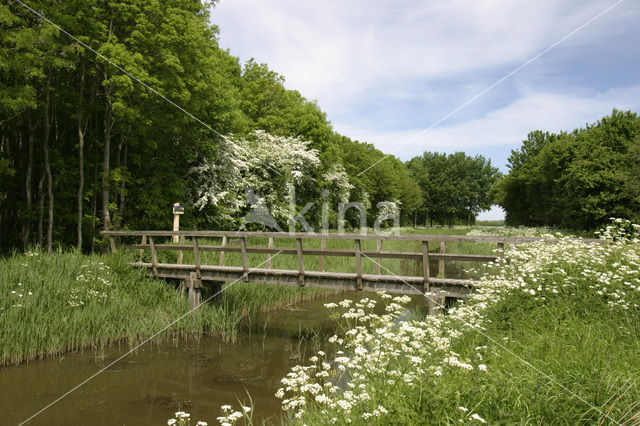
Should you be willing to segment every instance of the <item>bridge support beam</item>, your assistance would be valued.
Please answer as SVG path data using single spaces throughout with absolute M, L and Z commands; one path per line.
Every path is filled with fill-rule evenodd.
M 439 311 L 445 309 L 446 302 L 447 292 L 438 288 L 431 287 L 431 295 L 426 298 L 426 302 L 429 315 L 435 315 Z
M 199 306 L 201 302 L 201 293 L 202 281 L 196 276 L 198 275 L 194 272 L 189 273 L 188 286 L 188 295 L 189 301 L 192 307 L 195 308 Z

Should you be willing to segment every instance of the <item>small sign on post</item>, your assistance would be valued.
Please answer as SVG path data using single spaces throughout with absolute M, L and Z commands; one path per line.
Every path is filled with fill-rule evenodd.
M 180 205 L 180 203 L 174 203 L 172 211 L 173 211 L 174 220 L 173 221 L 173 231 L 179 231 L 179 221 L 180 215 L 184 214 L 184 206 Z M 179 236 L 177 235 L 173 235 L 172 238 L 172 242 L 174 243 L 178 243 L 179 241 Z

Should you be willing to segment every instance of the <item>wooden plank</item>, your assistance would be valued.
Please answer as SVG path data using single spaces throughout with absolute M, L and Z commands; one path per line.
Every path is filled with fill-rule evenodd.
M 243 276 L 243 280 L 248 283 L 249 277 L 248 278 L 249 271 L 247 254 L 246 245 L 246 240 L 245 238 L 241 238 L 239 242 L 240 242 L 242 261 L 242 266 L 244 275 Z
M 270 252 L 266 254 L 266 265 L 267 269 L 270 269 L 271 267 L 271 261 L 272 255 Z M 271 237 L 269 237 L 268 242 L 268 248 L 273 248 L 274 242 L 273 238 Z
M 201 279 L 201 263 L 199 245 L 198 238 L 193 236 L 192 240 L 193 246 L 194 262 L 196 274 L 197 279 Z
M 406 294 L 422 294 L 422 287 L 423 277 L 409 277 L 403 276 L 362 274 L 363 291 L 387 291 L 391 293 Z M 341 290 L 352 290 L 357 284 L 357 273 L 341 273 L 310 271 L 305 271 L 305 286 Z M 251 270 L 251 282 L 258 284 L 299 286 L 299 278 L 297 270 L 256 269 Z M 478 283 L 468 280 L 430 278 L 431 291 L 437 293 L 444 291 L 454 297 L 466 297 Z M 203 265 L 203 280 L 218 283 L 222 281 L 235 281 L 241 279 L 244 273 L 241 267 L 226 267 Z M 194 274 L 192 265 L 158 264 L 158 276 L 165 278 L 186 279 L 188 285 L 188 279 Z
M 358 290 L 362 290 L 363 286 L 362 277 L 362 263 L 361 254 L 362 256 L 361 247 L 361 240 L 355 238 L 354 243 L 356 255 L 355 256 L 355 262 L 356 272 L 357 282 L 356 280 Z
M 304 262 L 302 242 L 302 238 L 296 238 L 296 243 L 297 261 L 298 265 L 299 283 L 301 286 L 305 286 L 305 277 Z
M 422 241 L 422 254 L 423 276 L 423 292 L 426 293 L 430 291 L 430 281 L 429 260 L 428 241 Z
M 438 274 L 439 277 L 445 277 L 445 262 L 443 258 L 442 257 L 439 261 Z M 439 253 L 443 255 L 446 251 L 446 242 L 444 241 L 440 241 Z
M 220 254 L 220 260 L 219 262 L 220 266 L 224 266 L 225 262 L 225 252 L 223 249 Z M 222 237 L 221 247 L 224 248 L 227 244 L 227 237 L 225 236 Z
M 493 255 L 460 254 L 450 253 L 431 253 L 430 257 L 437 260 L 442 259 L 456 261 L 489 262 L 498 260 L 498 256 Z M 422 254 L 414 252 L 388 251 L 383 251 L 379 252 L 371 250 L 362 250 L 361 253 L 369 257 L 379 257 L 384 258 L 422 260 Z M 324 250 L 311 248 L 303 249 L 303 255 L 309 255 L 347 257 L 355 257 L 355 250 L 345 249 L 338 249 Z M 276 253 L 293 255 L 297 254 L 297 249 L 292 247 L 246 247 L 247 253 Z M 201 245 L 199 251 L 224 251 L 241 253 L 241 248 L 234 246 L 219 246 Z M 156 244 L 156 250 L 189 250 L 193 247 L 189 245 Z M 132 245 L 127 248 L 138 249 L 148 248 L 148 245 Z
M 599 239 L 575 238 L 562 240 L 558 239 L 538 237 L 479 236 L 428 234 L 368 234 L 346 233 L 313 233 L 263 232 L 208 231 L 179 231 L 175 233 L 170 231 L 100 231 L 103 236 L 140 236 L 145 234 L 151 236 L 168 236 L 179 235 L 205 237 L 226 237 L 265 238 L 269 237 L 287 239 L 295 238 L 316 239 L 329 239 L 352 240 L 357 238 L 363 240 L 374 240 L 378 239 L 400 241 L 435 241 L 460 242 L 497 243 L 520 244 L 541 241 L 552 244 L 567 240 L 588 243 L 606 244 L 609 242 Z
M 321 242 L 321 249 L 320 249 L 323 254 L 320 255 L 319 261 L 318 266 L 319 264 L 319 271 L 324 271 L 325 263 L 325 257 L 324 253 L 326 249 L 327 245 L 327 239 L 322 237 Z
M 362 279 L 370 281 L 385 281 L 394 282 L 401 285 L 406 284 L 423 284 L 424 278 L 420 276 L 380 275 L 366 274 L 362 274 Z M 211 280 L 216 281 L 220 280 L 215 274 L 233 273 L 240 277 L 244 272 L 242 267 L 223 266 L 211 265 L 202 265 L 203 280 Z M 350 280 L 355 281 L 357 278 L 357 273 L 307 271 L 305 273 L 305 278 L 323 278 L 341 280 Z M 281 277 L 288 276 L 293 278 L 297 284 L 299 271 L 295 270 L 286 270 L 276 269 L 256 268 L 251 271 L 252 274 L 263 274 L 275 277 Z M 463 287 L 473 286 L 478 283 L 472 280 L 445 278 L 445 279 L 430 277 L 430 283 L 436 285 L 462 286 Z M 160 262 L 157 266 L 158 270 L 171 270 L 186 277 L 194 270 L 195 265 L 160 264 Z M 137 263 L 133 262 L 132 265 L 151 269 L 152 263 Z M 350 289 L 354 289 L 352 285 Z
M 154 238 L 151 236 L 148 237 L 150 245 L 151 261 L 153 274 L 156 278 L 157 276 L 157 259 L 155 246 L 154 242 Z
M 381 257 L 378 255 L 375 259 L 376 264 L 375 265 L 375 271 L 376 275 L 380 275 L 381 271 L 380 272 L 381 262 Z M 382 250 L 382 240 L 376 240 L 376 252 L 379 254 Z

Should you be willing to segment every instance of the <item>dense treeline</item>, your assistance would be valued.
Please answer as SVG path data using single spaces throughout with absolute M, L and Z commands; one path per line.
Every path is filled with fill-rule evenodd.
M 460 152 L 449 154 L 426 152 L 421 156 L 415 157 L 408 162 L 407 166 L 410 174 L 418 184 L 423 194 L 420 207 L 414 211 L 414 223 L 436 222 L 450 225 L 455 222 L 466 222 L 468 226 L 480 211 L 489 209 L 493 202 L 492 189 L 500 175 L 498 169 L 492 166 L 490 161 L 479 155 L 472 157 Z
M 82 0 L 47 2 L 41 0 L 28 2 L 33 11 L 16 1 L 0 6 L 0 247 L 73 245 L 90 252 L 98 248 L 100 229 L 167 229 L 170 225 L 169 207 L 178 200 L 188 207 L 182 225 L 188 228 L 236 228 L 250 208 L 245 192 L 257 186 L 268 205 L 286 220 L 291 210 L 287 205 L 292 199 L 298 210 L 308 202 L 315 202 L 305 217 L 319 227 L 322 200 L 330 200 L 332 213 L 340 202 L 361 201 L 368 209 L 368 222 L 371 227 L 382 202 L 395 202 L 401 209 L 405 223 L 416 219 L 416 213 L 425 209 L 424 194 L 435 196 L 419 186 L 403 162 L 368 145 L 337 134 L 317 104 L 283 85 L 283 77 L 253 59 L 244 64 L 217 45 L 218 28 L 210 23 L 210 6 L 198 0 Z M 346 218 L 357 227 L 358 213 L 351 209 Z M 445 211 L 428 217 L 444 221 Z M 366 168 L 384 158 L 380 164 L 361 174 Z M 267 145 L 272 140 L 282 151 Z M 287 191 L 296 189 L 295 200 Z M 465 206 L 472 216 L 478 211 Z M 335 212 L 329 218 L 335 227 Z M 333 191 L 326 199 L 323 190 Z M 33 12 L 39 11 L 49 22 Z
M 496 192 L 499 203 L 505 210 L 507 223 L 513 225 L 551 225 L 576 229 L 595 229 L 607 223 L 610 217 L 627 218 L 637 223 L 640 218 L 640 118 L 636 113 L 613 110 L 612 114 L 591 125 L 569 132 L 553 133 L 538 131 L 531 132 L 518 151 L 514 150 L 509 158 L 509 173 L 498 183 Z

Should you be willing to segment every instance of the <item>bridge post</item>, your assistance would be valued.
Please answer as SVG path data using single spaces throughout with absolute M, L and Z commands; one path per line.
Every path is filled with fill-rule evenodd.
M 376 261 L 375 268 L 375 272 L 376 276 L 381 274 L 381 269 L 380 271 L 381 265 L 381 258 L 377 256 Z M 380 239 L 376 241 L 376 253 L 380 253 L 382 249 L 382 240 Z
M 298 267 L 299 281 L 300 286 L 305 286 L 305 279 L 304 264 L 302 246 L 302 238 L 296 238 L 296 247 L 297 259 Z
M 179 250 L 177 256 L 177 264 L 182 264 L 183 260 L 183 251 L 181 250 Z M 179 243 L 180 245 L 184 245 L 185 243 L 185 236 L 183 235 L 181 235 L 179 239 Z
M 241 255 L 242 259 L 243 277 L 243 281 L 248 282 L 249 280 L 249 271 L 247 254 L 246 247 L 246 237 L 240 238 Z
M 446 302 L 446 293 L 442 290 L 435 290 L 428 300 L 428 315 L 435 315 L 441 307 L 444 307 Z
M 325 260 L 325 255 L 323 254 L 319 257 L 318 268 L 320 272 L 324 272 Z M 323 253 L 326 249 L 327 245 L 327 239 L 322 237 L 321 242 L 321 250 Z
M 225 250 L 221 251 L 219 258 L 219 264 L 220 266 L 224 266 L 225 264 Z M 227 241 L 227 237 L 223 235 L 221 243 L 221 247 L 226 247 Z
M 428 293 L 431 291 L 430 286 L 429 256 L 428 245 L 428 241 L 422 241 L 422 253 L 423 275 L 423 293 L 425 297 L 425 301 L 431 314 L 433 304 L 432 295 Z
M 357 287 L 358 291 L 363 289 L 362 273 L 362 264 L 361 255 L 362 257 L 361 248 L 361 239 L 354 239 L 355 247 L 356 273 Z
M 155 245 L 153 236 L 149 236 L 150 249 L 152 268 L 153 276 L 156 277 L 158 276 L 157 267 L 157 258 Z
M 498 243 L 497 242 L 499 259 L 498 258 L 500 269 L 504 268 L 505 261 L 504 260 L 504 243 Z
M 271 269 L 272 266 L 271 261 L 272 255 L 269 251 L 266 256 L 266 267 L 267 269 Z M 274 242 L 273 237 L 269 237 L 268 240 L 268 248 L 273 248 L 274 244 Z
M 201 265 L 200 254 L 198 238 L 194 236 L 192 238 L 194 257 L 194 262 L 196 278 L 199 280 L 201 279 Z
M 139 250 L 139 254 L 138 263 L 142 263 L 144 252 L 145 251 L 143 247 Z M 142 235 L 141 240 L 141 245 L 143 246 L 147 244 L 147 237 L 146 235 Z
M 439 262 L 438 275 L 441 279 L 445 277 L 445 260 L 440 258 Z M 440 241 L 440 246 L 439 253 L 443 255 L 446 251 L 446 242 L 444 241 Z
M 195 308 L 199 306 L 201 302 L 201 288 L 202 284 L 200 279 L 197 278 L 197 274 L 195 272 L 191 272 L 188 281 L 189 281 L 188 286 L 189 289 L 188 294 L 189 301 L 192 307 Z

